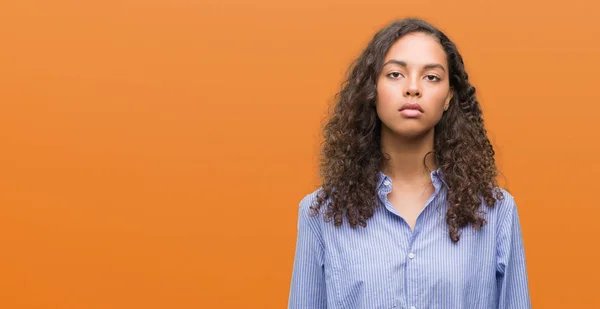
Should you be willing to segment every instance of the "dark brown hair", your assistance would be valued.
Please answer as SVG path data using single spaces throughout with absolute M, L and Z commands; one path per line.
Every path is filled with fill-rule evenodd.
M 479 209 L 483 200 L 491 208 L 503 195 L 496 182 L 497 171 L 494 158 L 495 153 L 486 133 L 481 109 L 475 94 L 475 88 L 470 84 L 462 58 L 453 42 L 443 33 L 431 24 L 419 18 L 405 18 L 391 23 L 376 33 L 368 45 L 350 67 L 340 92 L 335 95 L 335 104 L 323 131 L 324 139 L 321 151 L 319 174 L 323 182 L 315 203 L 311 208 L 315 216 L 326 201 L 330 201 L 324 212 L 324 218 L 339 227 L 346 217 L 351 227 L 367 227 L 367 220 L 373 215 L 375 207 L 379 206 L 376 189 L 378 174 L 390 159 L 381 152 L 381 121 L 376 114 L 375 103 L 377 95 L 376 83 L 386 54 L 392 45 L 404 35 L 415 32 L 427 33 L 438 40 L 446 54 L 449 68 L 450 86 L 454 88 L 454 95 L 448 109 L 435 127 L 434 155 L 448 189 L 446 200 L 449 206 L 446 216 L 450 240 L 458 243 L 461 229 L 471 223 L 475 230 L 487 223 Z

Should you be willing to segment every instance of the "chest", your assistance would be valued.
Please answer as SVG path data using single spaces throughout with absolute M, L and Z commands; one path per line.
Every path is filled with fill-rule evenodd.
M 433 299 L 446 299 L 449 292 L 457 295 L 482 288 L 492 291 L 495 283 L 495 233 L 488 232 L 494 229 L 484 229 L 477 231 L 467 228 L 463 230 L 463 234 L 459 244 L 454 244 L 449 240 L 443 212 L 439 211 L 432 207 L 424 210 L 416 230 L 412 231 L 395 215 L 384 209 L 376 213 L 367 227 L 354 229 L 343 227 L 336 232 L 332 229 L 326 240 L 325 270 L 328 275 L 328 287 L 340 308 L 390 308 L 404 304 L 411 295 L 420 295 L 424 300 Z

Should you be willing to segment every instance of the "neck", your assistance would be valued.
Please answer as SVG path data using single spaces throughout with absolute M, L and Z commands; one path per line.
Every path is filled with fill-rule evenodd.
M 388 154 L 390 158 L 383 170 L 386 175 L 391 178 L 394 183 L 398 183 L 402 185 L 420 184 L 430 181 L 430 173 L 437 168 L 435 157 L 433 153 L 426 155 L 434 149 L 434 131 L 433 129 L 420 136 L 410 138 L 399 136 L 387 127 L 382 126 L 381 137 L 381 151 Z

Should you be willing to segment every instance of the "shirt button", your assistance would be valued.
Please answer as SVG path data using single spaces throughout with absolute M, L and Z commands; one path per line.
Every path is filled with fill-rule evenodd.
M 415 306 L 411 306 L 410 309 L 416 309 L 416 307 Z
M 415 254 L 411 252 L 411 253 L 408 254 L 408 257 L 411 259 L 415 258 Z M 411 309 L 412 309 L 415 307 L 411 307 Z
M 385 182 L 384 180 L 384 185 L 389 186 L 390 184 L 390 183 L 387 179 Z

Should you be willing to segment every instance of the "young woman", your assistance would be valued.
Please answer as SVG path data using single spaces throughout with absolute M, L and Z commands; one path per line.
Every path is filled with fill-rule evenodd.
M 378 32 L 351 68 L 349 76 L 337 98 L 333 114 L 325 127 L 320 172 L 323 182 L 322 186 L 302 199 L 299 206 L 298 232 L 288 308 L 368 309 L 383 308 L 428 309 L 478 309 L 491 308 L 512 309 L 531 308 L 523 243 L 518 213 L 513 196 L 497 184 L 494 151 L 486 135 L 481 109 L 456 46 L 446 35 L 427 22 L 415 17 L 393 22 Z

